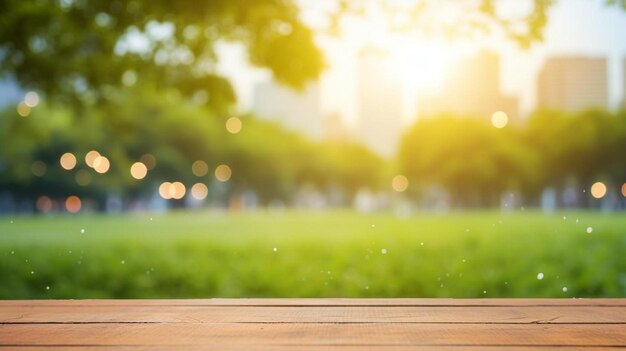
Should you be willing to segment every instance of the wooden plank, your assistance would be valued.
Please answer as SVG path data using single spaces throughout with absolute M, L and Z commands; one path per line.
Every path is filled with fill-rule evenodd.
M 204 351 L 209 350 L 232 351 L 270 351 L 274 350 L 305 351 L 333 351 L 339 349 L 342 351 L 354 351 L 371 350 L 380 351 L 407 350 L 430 351 L 479 351 L 483 350 L 494 351 L 500 350 L 515 351 L 535 350 L 546 351 L 546 350 L 555 351 L 559 350 L 566 351 L 596 351 L 607 350 L 607 347 L 578 346 L 489 346 L 485 345 L 479 346 L 421 346 L 417 345 L 375 346 L 370 345 L 366 346 L 322 346 L 318 345 L 308 346 L 301 345 L 297 346 L 291 345 L 286 346 L 276 345 L 269 346 L 257 345 L 193 345 L 157 346 L 153 345 L 147 346 L 138 346 L 115 346 L 113 350 L 120 351 L 139 351 L 143 350 L 158 351 Z M 103 351 L 103 346 L 45 346 L 45 350 L 58 351 L 63 351 L 67 350 L 76 351 Z M 0 346 L 0 350 L 5 351 L 13 350 L 20 351 L 42 351 L 42 346 L 18 346 L 4 347 Z M 106 351 L 112 348 L 105 347 Z
M 341 347 L 346 346 L 387 346 L 391 347 L 424 346 L 535 346 L 539 347 L 562 346 L 626 347 L 626 328 L 622 325 L 547 325 L 531 324 L 519 325 L 469 324 L 408 324 L 404 323 L 350 324 L 263 324 L 254 323 L 244 324 L 223 323 L 114 324 L 0 324 L 0 345 L 44 346 L 49 345 L 65 346 L 80 345 L 98 346 L 135 345 L 208 345 L 218 349 L 225 345 L 245 347 L 249 345 L 282 346 L 294 347 L 307 346 Z
M 607 347 L 591 347 L 587 346 L 579 347 L 574 346 L 550 347 L 537 346 L 533 347 L 525 346 L 480 346 L 476 347 L 470 346 L 369 346 L 342 346 L 339 348 L 336 346 L 278 346 L 246 345 L 242 346 L 234 345 L 220 345 L 219 347 L 191 345 L 185 345 L 182 349 L 188 351 L 209 350 L 232 351 L 266 351 L 279 350 L 302 351 L 333 351 L 339 349 L 343 351 L 354 351 L 371 350 L 382 351 L 405 350 L 432 351 L 466 351 L 497 350 L 518 351 L 537 350 L 544 351 L 548 350 L 579 351 L 606 351 Z M 116 346 L 114 350 L 140 350 L 163 351 L 180 351 L 182 347 L 176 346 L 132 346 L 128 347 L 120 346 Z M 20 347 L 4 348 L 0 346 L 0 350 L 33 351 L 41 351 L 43 347 Z M 79 346 L 68 348 L 72 351 L 101 351 L 104 349 L 98 346 L 90 347 Z M 67 346 L 57 347 L 51 347 L 47 346 L 44 350 L 68 350 Z M 617 350 L 622 348 L 609 348 Z
M 27 306 L 40 305 L 65 307 L 70 306 L 196 306 L 324 306 L 444 306 L 452 307 L 463 306 L 481 306 L 486 307 L 509 306 L 561 306 L 565 307 L 576 306 L 626 306 L 626 299 L 427 299 L 407 299 L 403 298 L 397 299 L 373 299 L 313 298 L 284 299 L 270 298 L 253 299 L 158 299 L 136 300 L 129 299 L 109 300 L 0 300 L 0 306 Z
M 140 348 L 167 350 L 335 350 L 366 349 L 383 350 L 409 349 L 432 350 L 566 349 L 626 348 L 626 300 L 609 299 L 587 300 L 557 299 L 498 299 L 494 300 L 458 299 L 284 299 L 206 299 L 202 300 L 82 300 L 0 301 L 0 350 L 58 349 L 89 350 L 106 348 L 116 350 Z
M 472 323 L 517 324 L 540 323 L 550 324 L 583 323 L 626 324 L 626 307 L 601 307 L 573 306 L 563 307 L 527 306 L 495 307 L 487 308 L 475 306 L 468 307 L 458 306 L 454 308 L 440 307 L 387 307 L 341 306 L 316 307 L 308 306 L 297 307 L 291 306 L 148 306 L 141 304 L 134 306 L 88 306 L 80 305 L 68 308 L 52 307 L 45 305 L 36 304 L 32 306 L 0 306 L 0 323 L 165 323 L 219 322 L 224 323 L 381 323 Z

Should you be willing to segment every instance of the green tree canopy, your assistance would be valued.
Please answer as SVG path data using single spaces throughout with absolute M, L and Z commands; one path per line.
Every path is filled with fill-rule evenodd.
M 147 81 L 158 87 L 175 88 L 187 96 L 196 96 L 210 107 L 222 107 L 235 101 L 235 97 L 228 81 L 214 71 L 217 60 L 216 43 L 221 40 L 233 41 L 245 44 L 251 64 L 270 69 L 277 81 L 296 88 L 301 88 L 306 81 L 317 78 L 323 66 L 322 52 L 314 45 L 311 31 L 299 20 L 297 7 L 291 1 L 271 0 L 241 0 L 183 1 L 152 0 L 148 1 L 44 0 L 6 0 L 0 2 L 0 74 L 12 74 L 23 87 L 43 91 L 49 99 L 70 102 L 76 105 L 92 102 L 107 102 L 112 90 L 124 85 L 132 85 L 137 81 Z
M 455 205 L 472 206 L 497 205 L 503 192 L 507 190 L 525 191 L 531 188 L 538 175 L 538 157 L 524 143 L 518 130 L 508 127 L 504 129 L 496 129 L 484 120 L 477 117 L 463 117 L 442 116 L 419 120 L 405 135 L 401 143 L 398 156 L 400 169 L 415 185 L 414 190 L 419 190 L 434 185 L 443 187 L 448 190 Z

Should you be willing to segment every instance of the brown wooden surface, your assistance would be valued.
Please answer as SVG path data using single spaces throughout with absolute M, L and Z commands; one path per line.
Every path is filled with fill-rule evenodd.
M 120 350 L 143 349 L 168 350 L 284 350 L 355 350 L 360 349 L 385 350 L 462 350 L 538 349 L 591 350 L 626 348 L 626 299 L 210 299 L 206 300 L 68 300 L 0 301 L 0 350 L 66 350 Z

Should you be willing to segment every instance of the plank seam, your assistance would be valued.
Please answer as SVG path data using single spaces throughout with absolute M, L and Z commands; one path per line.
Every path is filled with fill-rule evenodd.
M 360 305 L 349 304 L 341 305 L 324 305 L 320 304 L 312 305 L 305 304 L 301 305 L 266 305 L 262 304 L 256 305 L 248 305 L 244 304 L 240 305 L 173 305 L 169 304 L 159 305 L 140 305 L 132 304 L 124 305 L 120 304 L 112 305 L 95 304 L 91 305 L 74 305 L 70 304 L 66 305 L 28 305 L 16 304 L 14 305 L 0 305 L 0 309 L 3 308 L 26 307 L 33 308 L 49 308 L 64 307 L 81 308 L 104 307 L 110 308 L 121 307 L 151 308 L 166 307 L 179 307 L 183 308 L 188 307 L 220 307 L 224 308 L 239 307 L 273 307 L 277 308 L 296 307 L 322 307 L 326 308 L 345 307 L 364 307 L 387 308 L 421 307 L 444 308 L 462 308 L 475 307 L 480 308 L 503 307 L 553 307 L 566 308 L 587 307 L 610 308 L 626 308 L 626 305 L 568 305 L 550 304 L 528 305 L 508 305 L 504 304 L 498 305 L 407 305 L 370 305 L 366 304 Z
M 400 344 L 356 344 L 352 343 L 340 344 L 261 344 L 253 345 L 242 343 L 237 343 L 230 346 L 249 346 L 284 347 L 298 347 L 302 346 L 325 347 L 385 347 L 414 347 L 418 346 L 433 347 L 496 347 L 500 348 L 517 347 L 554 348 L 552 347 L 569 348 L 626 348 L 624 344 L 525 344 L 444 344 L 430 343 L 424 344 L 420 343 Z M 0 344 L 0 348 L 9 347 L 39 347 L 43 348 L 54 347 L 64 347 L 68 348 L 77 347 L 100 347 L 104 348 L 119 347 L 154 347 L 159 345 L 151 344 L 56 344 Z M 181 347 L 207 346 L 203 344 L 172 344 L 170 345 L 161 345 L 174 348 Z
M 543 322 L 539 321 L 521 322 L 432 322 L 410 321 L 391 321 L 371 322 L 365 321 L 361 322 L 357 321 L 339 321 L 335 322 L 331 321 L 317 321 L 313 322 L 301 321 L 294 322 L 286 321 L 236 321 L 230 322 L 226 321 L 214 322 L 208 321 L 204 322 L 200 321 L 190 322 L 180 321 L 182 322 L 136 321 L 47 321 L 43 322 L 0 322 L 0 325 L 71 325 L 76 324 L 80 325 L 97 324 L 188 324 L 192 325 L 199 324 L 383 324 L 425 324 L 464 325 L 626 325 L 626 322 Z

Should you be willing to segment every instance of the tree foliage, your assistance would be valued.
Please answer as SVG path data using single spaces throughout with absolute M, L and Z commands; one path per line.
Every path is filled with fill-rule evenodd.
M 309 186 L 323 193 L 332 189 L 342 191 L 346 202 L 361 187 L 378 188 L 385 163 L 362 145 L 347 143 L 314 142 L 296 133 L 286 131 L 279 126 L 251 116 L 241 116 L 243 127 L 238 134 L 230 134 L 225 127 L 226 117 L 217 115 L 185 98 L 174 89 L 165 92 L 141 86 L 124 89 L 114 96 L 112 105 L 85 108 L 80 116 L 74 110 L 45 105 L 34 108 L 28 117 L 20 117 L 12 109 L 3 113 L 6 117 L 0 128 L 0 194 L 8 192 L 17 197 L 31 200 L 43 195 L 58 199 L 73 194 L 103 202 L 106 194 L 114 193 L 129 200 L 153 197 L 160 183 L 166 181 L 181 181 L 189 188 L 196 182 L 206 183 L 215 193 L 211 200 L 225 201 L 231 196 L 253 190 L 263 205 L 277 199 L 289 203 L 300 188 Z M 98 174 L 82 161 L 89 150 L 96 150 L 110 159 L 112 165 L 106 174 Z M 142 181 L 133 179 L 129 171 L 132 164 L 140 160 L 144 154 L 154 155 L 157 164 Z M 220 164 L 227 164 L 232 170 L 232 177 L 225 183 L 217 182 L 213 170 Z M 59 158 L 66 152 L 74 153 L 78 159 L 77 167 L 68 171 L 59 166 Z M 192 172 L 192 164 L 199 160 L 206 162 L 210 171 L 205 175 L 199 177 Z M 91 181 L 87 186 L 78 184 L 76 177 L 79 172 L 88 172 Z M 33 164 L 42 162 L 46 168 L 42 175 L 33 171 Z
M 403 1 L 390 0 L 360 1 L 340 0 L 338 6 L 329 12 L 329 25 L 322 28 L 334 36 L 340 33 L 343 19 L 347 17 L 382 17 L 388 30 L 392 32 L 409 33 L 413 35 L 422 35 L 430 38 L 434 36 L 446 38 L 470 38 L 478 36 L 493 35 L 503 37 L 516 43 L 523 48 L 527 48 L 533 44 L 544 40 L 544 32 L 549 20 L 549 10 L 559 1 L 555 0 L 525 0 L 521 7 L 528 5 L 527 11 L 510 15 L 506 8 L 511 6 L 511 2 L 506 0 L 425 0 Z M 608 6 L 618 6 L 626 11 L 626 0 L 604 0 Z
M 449 193 L 454 204 L 464 206 L 497 205 L 504 191 L 513 191 L 519 193 L 532 203 L 545 188 L 552 187 L 560 191 L 569 183 L 577 184 L 584 188 L 597 181 L 603 181 L 614 185 L 615 192 L 626 182 L 626 157 L 623 152 L 626 146 L 626 117 L 624 112 L 611 113 L 601 110 L 589 110 L 573 113 L 543 110 L 535 113 L 522 124 L 510 124 L 503 129 L 494 128 L 487 120 L 476 117 L 464 117 L 442 116 L 420 120 L 406 133 L 399 148 L 398 161 L 400 169 L 411 181 L 413 192 L 419 193 L 433 186 L 441 186 Z
M 555 111 L 543 110 L 537 112 L 530 117 L 526 132 L 528 140 L 532 140 L 532 144 L 536 151 L 542 153 L 543 185 L 561 187 L 568 178 L 574 178 L 584 183 L 588 183 L 601 179 L 626 182 L 624 162 L 626 159 L 622 151 L 626 141 L 626 123 L 624 112 L 611 113 L 601 110 L 590 110 L 582 111 L 573 115 Z
M 108 102 L 115 89 L 138 81 L 145 81 L 159 88 L 177 88 L 183 95 L 201 97 L 209 107 L 217 108 L 232 105 L 235 97 L 228 81 L 216 73 L 215 66 L 217 62 L 216 43 L 226 40 L 242 43 L 247 49 L 251 63 L 271 70 L 277 80 L 295 88 L 302 87 L 306 81 L 317 78 L 323 66 L 322 54 L 314 44 L 311 31 L 299 20 L 297 7 L 290 1 L 268 0 L 156 1 L 34 0 L 5 0 L 0 3 L 0 73 L 13 75 L 22 86 L 41 91 L 50 99 L 78 105 L 97 102 Z
M 501 194 L 506 190 L 523 190 L 529 188 L 536 178 L 537 162 L 535 155 L 526 148 L 517 132 L 513 130 L 497 130 L 479 118 L 472 117 L 458 118 L 447 116 L 419 120 L 414 127 L 406 134 L 401 144 L 398 156 L 402 171 L 422 189 L 432 185 L 442 186 L 450 192 L 456 205 L 469 206 L 498 204 Z

